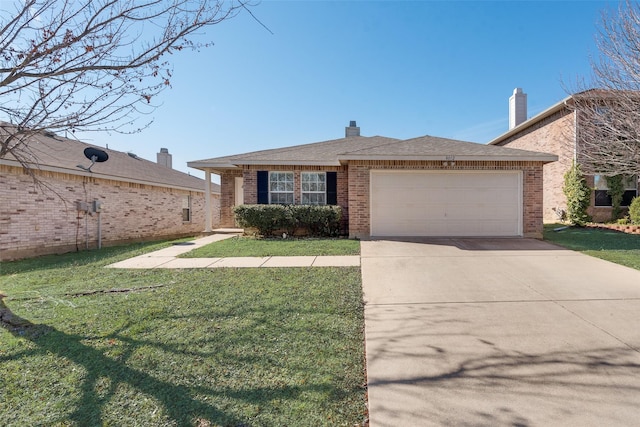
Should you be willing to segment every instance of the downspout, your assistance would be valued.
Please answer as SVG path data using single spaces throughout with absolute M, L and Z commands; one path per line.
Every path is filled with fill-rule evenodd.
M 574 164 L 577 164 L 577 152 L 578 132 L 578 112 L 577 108 L 574 112 L 574 131 L 573 152 L 573 160 Z
M 204 232 L 209 234 L 212 230 L 211 226 L 212 224 L 212 215 L 211 192 L 211 172 L 207 169 L 205 172 L 205 218 L 206 223 L 205 224 L 205 228 Z
M 573 164 L 577 164 L 577 152 L 578 130 L 578 112 L 577 108 L 573 110 L 574 112 L 574 117 L 573 124 L 574 128 L 573 149 Z M 565 99 L 564 102 L 565 108 L 569 108 L 568 105 L 568 100 L 570 99 Z
M 89 248 L 89 240 L 88 221 L 88 211 L 86 211 L 85 214 L 85 247 L 87 251 Z
M 98 249 L 101 249 L 102 244 L 101 227 L 101 212 L 98 211 L 97 214 L 97 225 L 98 231 L 97 229 L 98 235 Z

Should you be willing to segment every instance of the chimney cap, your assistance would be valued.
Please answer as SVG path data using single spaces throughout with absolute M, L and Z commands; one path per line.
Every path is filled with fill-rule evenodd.
M 349 127 L 345 127 L 345 137 L 347 138 L 352 137 L 356 137 L 360 136 L 360 128 L 356 126 L 356 121 L 352 120 Z

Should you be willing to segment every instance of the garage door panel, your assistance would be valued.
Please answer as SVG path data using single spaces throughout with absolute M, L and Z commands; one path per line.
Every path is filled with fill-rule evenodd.
M 498 172 L 454 172 L 448 173 L 420 171 L 371 171 L 371 235 L 379 236 L 521 236 L 522 212 L 522 192 L 521 175 L 520 171 Z

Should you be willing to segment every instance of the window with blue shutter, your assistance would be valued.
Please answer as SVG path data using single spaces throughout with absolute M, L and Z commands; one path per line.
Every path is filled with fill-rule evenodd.
M 269 171 L 257 171 L 257 204 L 269 204 Z
M 326 172 L 326 205 L 337 205 L 337 172 Z

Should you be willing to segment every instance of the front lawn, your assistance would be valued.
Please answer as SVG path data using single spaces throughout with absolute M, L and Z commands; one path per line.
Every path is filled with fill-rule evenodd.
M 297 239 L 293 238 L 283 239 L 272 238 L 268 239 L 258 239 L 250 237 L 234 237 L 207 245 L 184 254 L 180 257 L 195 258 L 232 257 L 254 257 L 277 256 L 316 256 L 339 255 L 360 255 L 360 241 L 348 239 Z
M 359 268 L 205 269 L 183 270 L 119 270 L 100 267 L 140 253 L 140 249 L 109 248 L 102 251 L 43 258 L 1 265 L 0 288 L 8 297 L 3 300 L 16 317 L 33 325 L 0 328 L 0 410 L 3 425 L 124 425 L 268 426 L 361 425 L 366 417 L 363 335 L 363 308 Z
M 640 270 L 640 236 L 610 230 L 591 228 L 572 227 L 559 231 L 553 230 L 562 226 L 558 224 L 546 224 L 544 230 L 544 239 L 562 246 L 599 258 Z

